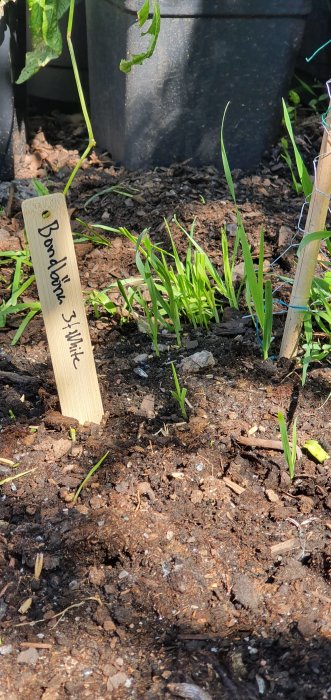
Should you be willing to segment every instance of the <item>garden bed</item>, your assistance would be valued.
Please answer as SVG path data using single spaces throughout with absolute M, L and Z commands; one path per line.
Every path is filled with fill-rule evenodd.
M 159 359 L 152 351 L 150 338 L 132 322 L 122 324 L 106 314 L 88 316 L 105 412 L 103 425 L 82 427 L 61 416 L 41 316 L 34 317 L 17 346 L 10 345 L 18 324 L 14 316 L 0 334 L 1 431 L 0 458 L 19 462 L 19 470 L 36 470 L 0 488 L 0 544 L 1 566 L 0 602 L 1 636 L 0 698 L 58 699 L 159 698 L 189 697 L 198 700 L 263 698 L 326 698 L 330 696 L 331 516 L 329 461 L 319 465 L 303 454 L 291 483 L 283 453 L 259 447 L 257 439 L 279 439 L 277 412 L 297 418 L 299 444 L 312 437 L 328 448 L 331 432 L 327 400 L 331 390 L 331 365 L 312 366 L 303 389 L 300 372 L 290 361 L 262 360 L 253 325 L 239 313 L 228 310 L 220 323 L 207 330 L 185 328 L 182 347 L 177 349 L 173 336 L 163 333 Z M 230 242 L 236 218 L 224 181 L 214 168 L 193 169 L 189 163 L 147 172 L 128 173 L 112 164 L 106 154 L 94 156 L 72 185 L 69 204 L 72 217 L 127 228 L 137 234 L 149 226 L 153 241 L 167 244 L 164 217 L 170 222 L 174 214 L 188 228 L 196 216 L 196 237 L 217 267 L 221 261 L 219 228 L 226 224 Z M 290 178 L 276 148 L 254 176 L 235 173 L 238 203 L 251 244 L 257 249 L 262 225 L 266 230 L 266 259 L 271 262 L 284 252 L 294 234 L 303 199 L 291 190 Z M 82 135 L 81 121 L 55 116 L 48 118 L 22 165 L 21 178 L 8 200 L 5 187 L 0 190 L 5 211 L 0 215 L 1 247 L 21 249 L 23 238 L 20 199 L 31 190 L 30 176 L 51 177 L 53 191 L 61 190 Z M 128 240 L 112 234 L 110 248 L 88 242 L 76 244 L 83 290 L 99 289 L 135 273 L 134 249 Z M 180 381 L 187 389 L 189 420 L 184 422 L 172 394 L 171 360 L 175 363 Z M 202 349 L 213 353 L 214 365 L 198 373 L 185 373 L 180 364 L 183 359 Z M 310 116 L 303 131 L 308 136 L 302 146 L 311 155 L 319 150 L 318 119 Z M 109 450 L 107 459 L 72 506 L 71 497 L 88 471 Z M 294 249 L 280 258 L 274 273 L 293 277 Z M 84 206 L 92 195 L 118 183 L 134 196 L 107 193 Z M 274 355 L 278 351 L 284 317 L 280 315 L 275 327 Z M 37 553 L 45 555 L 41 575 L 34 576 Z M 11 466 L 1 462 L 1 479 L 13 472 Z M 184 250 L 185 240 L 172 228 L 179 250 Z M 70 428 L 76 428 L 76 441 L 70 439 Z M 60 140 L 70 151 L 55 148 Z

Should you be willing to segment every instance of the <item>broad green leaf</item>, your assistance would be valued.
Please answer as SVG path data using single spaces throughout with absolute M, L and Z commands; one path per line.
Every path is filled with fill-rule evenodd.
M 153 55 L 156 46 L 157 40 L 160 30 L 160 25 L 161 19 L 159 2 L 155 0 L 153 12 L 153 17 L 150 25 L 146 32 L 142 32 L 140 36 L 150 35 L 150 40 L 148 48 L 145 51 L 138 54 L 133 54 L 130 59 L 122 59 L 120 63 L 120 70 L 125 73 L 129 73 L 134 65 L 142 64 L 145 60 Z M 148 21 L 150 5 L 149 0 L 145 0 L 144 4 L 137 14 L 138 16 L 138 23 L 140 28 Z
M 145 24 L 148 19 L 150 8 L 150 4 L 149 0 L 145 0 L 144 4 L 143 5 L 137 13 L 139 27 L 141 27 Z
M 40 68 L 45 66 L 50 60 L 58 58 L 62 52 L 62 38 L 59 26 L 59 20 L 68 9 L 70 5 L 70 0 L 28 0 L 29 18 L 29 26 L 31 34 L 32 44 L 32 50 L 26 54 L 26 64 L 19 77 L 16 83 L 23 83 L 36 73 Z

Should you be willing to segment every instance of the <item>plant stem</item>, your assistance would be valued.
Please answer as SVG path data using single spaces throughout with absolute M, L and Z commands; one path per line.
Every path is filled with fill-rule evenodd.
M 72 172 L 67 182 L 63 192 L 66 195 L 77 173 L 91 150 L 96 144 L 90 119 L 87 108 L 83 90 L 80 78 L 73 46 L 71 38 L 75 5 L 75 0 L 71 0 L 70 3 L 67 31 L 67 42 L 73 70 L 81 107 L 88 133 L 88 145 Z

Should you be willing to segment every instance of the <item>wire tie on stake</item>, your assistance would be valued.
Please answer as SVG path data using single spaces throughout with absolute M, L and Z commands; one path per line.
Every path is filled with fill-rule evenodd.
M 279 299 L 273 299 L 274 303 L 277 303 L 288 308 L 296 309 L 297 310 L 311 313 L 315 313 L 308 308 L 310 307 L 304 306 L 303 306 L 288 304 L 284 301 Z
M 317 49 L 315 51 L 310 57 L 306 57 L 305 59 L 307 63 L 308 63 L 315 58 L 318 53 L 323 50 L 331 43 L 331 38 Z

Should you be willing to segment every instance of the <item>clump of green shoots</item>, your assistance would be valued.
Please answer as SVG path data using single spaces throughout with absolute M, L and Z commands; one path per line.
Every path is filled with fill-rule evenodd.
M 177 345 L 181 344 L 182 323 L 188 323 L 194 328 L 201 326 L 207 328 L 212 321 L 219 322 L 222 311 L 222 301 L 226 300 L 231 307 L 238 308 L 238 298 L 240 290 L 236 293 L 233 281 L 233 272 L 239 239 L 236 237 L 232 256 L 230 256 L 225 231 L 221 231 L 221 241 L 223 256 L 223 277 L 218 272 L 208 256 L 194 238 L 195 221 L 187 231 L 174 217 L 174 222 L 178 228 L 186 237 L 188 242 L 184 259 L 181 259 L 168 222 L 164 222 L 170 240 L 171 250 L 166 250 L 159 245 L 152 242 L 147 229 L 137 237 L 125 228 L 113 229 L 104 225 L 99 225 L 91 227 L 119 233 L 128 238 L 136 247 L 135 259 L 140 278 L 118 282 L 118 287 L 126 305 L 126 309 L 132 314 L 135 306 L 143 312 L 156 354 L 159 355 L 158 342 L 158 333 L 162 328 L 175 334 Z
M 178 403 L 180 408 L 182 417 L 187 421 L 187 414 L 186 410 L 185 405 L 187 390 L 185 387 L 181 387 L 180 384 L 174 363 L 171 361 L 171 365 L 175 386 L 175 390 L 171 390 L 171 394 Z
M 286 462 L 288 466 L 290 478 L 293 480 L 295 473 L 295 469 L 297 453 L 297 418 L 294 419 L 292 430 L 292 440 L 290 444 L 288 431 L 284 417 L 283 413 L 279 411 L 278 416 L 278 420 L 282 443 L 284 455 Z
M 35 278 L 33 274 L 24 279 L 24 268 L 31 268 L 32 265 L 28 248 L 21 251 L 8 251 L 0 252 L 0 266 L 14 264 L 14 270 L 11 283 L 8 287 L 9 297 L 5 300 L 3 300 L 0 306 L 0 328 L 5 328 L 8 317 L 14 314 L 26 314 L 20 324 L 14 336 L 11 344 L 15 346 L 25 329 L 34 316 L 41 311 L 41 307 L 40 302 L 31 300 L 20 301 L 20 298 L 24 295 L 34 282 Z

